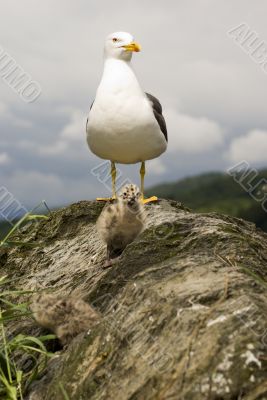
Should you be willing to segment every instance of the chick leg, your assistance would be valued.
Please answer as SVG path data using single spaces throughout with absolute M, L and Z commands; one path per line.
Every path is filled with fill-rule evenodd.
M 144 160 L 141 164 L 140 172 L 141 180 L 141 191 L 143 203 L 146 204 L 148 203 L 157 201 L 159 199 L 155 196 L 153 196 L 147 199 L 144 198 L 144 179 L 146 171 L 145 167 L 145 163 Z
M 112 266 L 112 261 L 110 255 L 111 251 L 110 249 L 110 245 L 107 245 L 107 254 L 106 261 L 103 267 L 106 268 L 108 268 Z
M 107 244 L 107 255 L 105 263 L 103 267 L 104 268 L 108 268 L 112 266 L 120 257 L 121 252 L 119 252 L 119 254 L 114 256 L 114 249 L 113 249 L 111 244 Z
M 112 160 L 111 163 L 111 170 L 110 172 L 112 180 L 112 197 L 110 198 L 97 198 L 97 201 L 110 201 L 117 198 L 116 193 L 116 166 L 114 162 Z

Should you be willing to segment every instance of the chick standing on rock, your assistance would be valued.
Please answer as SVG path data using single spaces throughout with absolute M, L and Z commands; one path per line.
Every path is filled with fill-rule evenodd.
M 100 317 L 94 309 L 87 303 L 81 299 L 62 297 L 51 294 L 42 294 L 34 296 L 30 307 L 36 321 L 39 325 L 52 331 L 59 339 L 63 345 L 67 344 L 77 335 L 82 332 L 86 332 L 99 321 Z
M 105 267 L 111 266 L 113 261 L 122 254 L 127 245 L 134 241 L 137 236 L 141 233 L 145 225 L 145 215 L 144 206 L 142 200 L 142 195 L 136 185 L 131 184 L 124 187 L 116 200 L 111 203 L 106 205 L 102 211 L 97 221 L 96 225 L 98 232 L 107 246 L 107 259 Z

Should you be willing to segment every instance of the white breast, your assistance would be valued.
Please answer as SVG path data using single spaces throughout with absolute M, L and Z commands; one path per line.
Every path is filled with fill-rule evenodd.
M 107 60 L 101 82 L 97 92 L 96 99 L 90 112 L 87 127 L 87 139 L 90 150 L 99 157 L 121 163 L 134 163 L 151 159 L 157 157 L 166 150 L 166 141 L 161 131 L 155 118 L 150 104 L 140 87 L 138 82 L 128 62 L 117 60 Z

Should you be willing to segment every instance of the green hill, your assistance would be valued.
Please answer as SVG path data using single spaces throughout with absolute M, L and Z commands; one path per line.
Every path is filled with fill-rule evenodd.
M 146 191 L 146 196 L 156 195 L 163 198 L 177 200 L 183 203 L 187 206 L 198 212 L 209 212 L 214 211 L 245 219 L 253 222 L 263 230 L 267 231 L 267 214 L 261 206 L 261 204 L 252 198 L 239 184 L 234 181 L 233 177 L 222 173 L 207 173 L 201 175 L 188 178 L 172 183 L 163 184 L 152 187 Z M 259 171 L 258 175 L 253 182 L 254 185 L 264 178 L 267 180 L 267 169 Z
M 12 227 L 9 223 L 2 221 L 0 221 L 0 240 L 3 239 L 11 228 Z

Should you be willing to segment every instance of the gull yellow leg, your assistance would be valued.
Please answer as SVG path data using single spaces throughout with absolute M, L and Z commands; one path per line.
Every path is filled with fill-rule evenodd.
M 114 162 L 112 160 L 111 162 L 111 172 L 110 172 L 112 180 L 112 197 L 110 198 L 97 198 L 97 201 L 109 201 L 115 199 L 116 199 L 116 167 Z
M 111 162 L 111 169 L 112 185 L 112 198 L 116 199 L 116 167 L 114 162 Z
M 145 166 L 145 162 L 143 162 L 142 161 L 140 170 L 141 182 L 141 192 L 144 205 L 145 204 L 152 202 L 159 200 L 158 199 L 156 196 L 153 196 L 147 199 L 144 198 L 144 179 L 146 171 Z
M 144 200 L 144 179 L 146 171 L 145 168 L 145 162 L 143 162 L 142 161 L 140 170 L 141 182 L 141 191 L 142 197 Z

